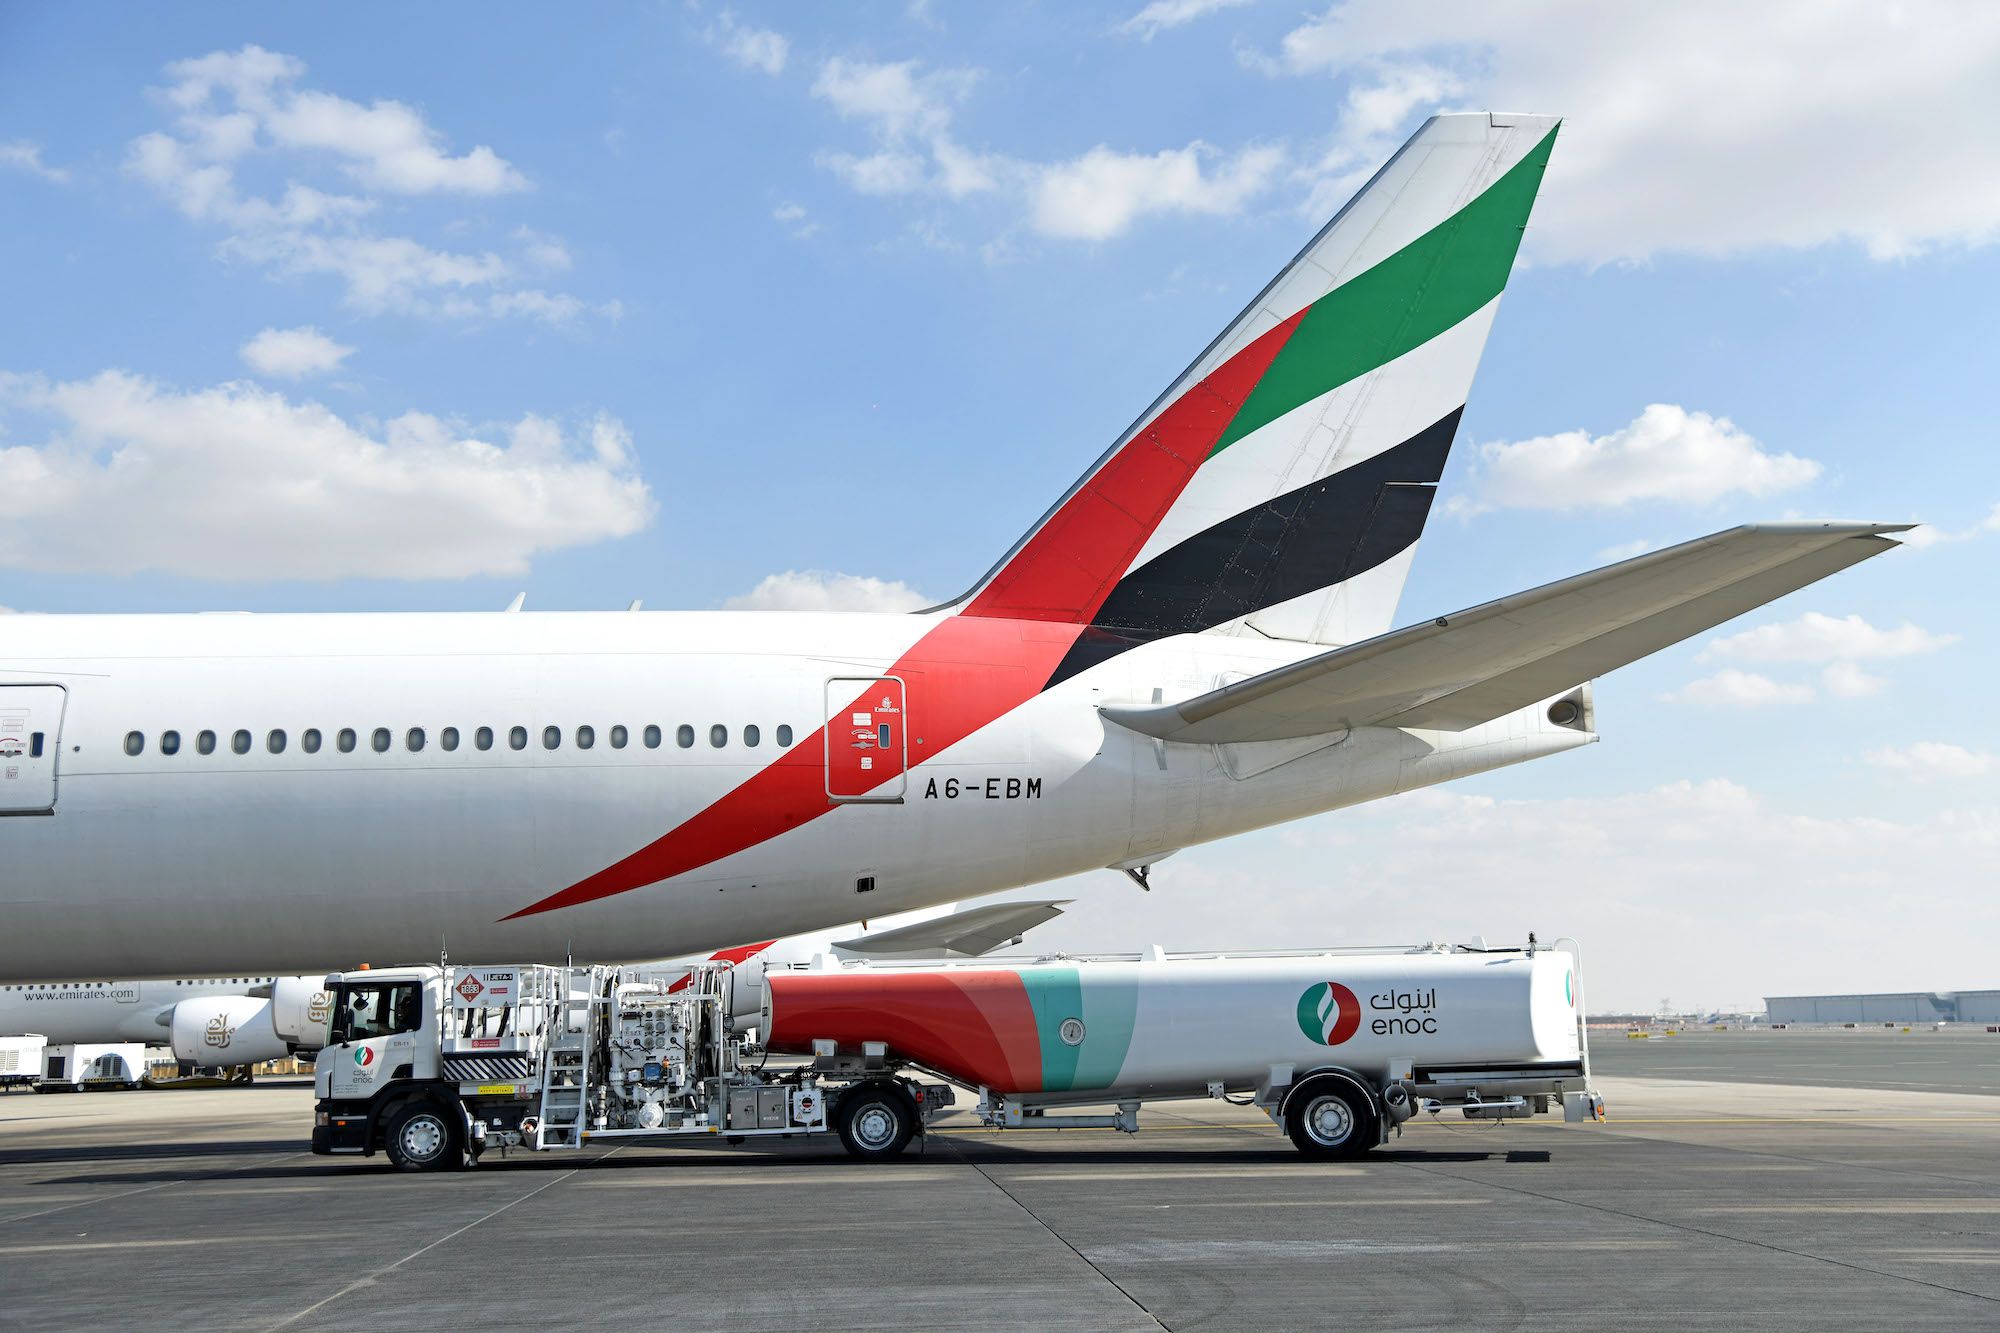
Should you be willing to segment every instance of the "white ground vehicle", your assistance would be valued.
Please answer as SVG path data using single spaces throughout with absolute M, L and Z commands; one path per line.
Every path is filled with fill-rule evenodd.
M 35 1089 L 40 1092 L 116 1090 L 138 1089 L 147 1073 L 146 1046 L 142 1043 L 75 1043 L 47 1047 L 44 1055 L 42 1077 Z
M 42 1077 L 46 1040 L 41 1034 L 26 1034 L 19 1036 L 0 1037 L 0 1090 L 21 1086 L 34 1087 Z
M 385 1151 L 399 1168 L 452 1167 L 492 1145 L 574 1149 L 591 1140 L 704 1134 L 746 1138 L 836 1132 L 854 1157 L 892 1158 L 955 1100 L 951 1087 L 922 1078 L 931 1073 L 977 1091 L 980 1121 L 992 1127 L 1106 1126 L 1136 1133 L 1139 1105 L 1153 1099 L 1238 1096 L 1266 1111 L 1309 1157 L 1348 1157 L 1370 1150 L 1419 1109 L 1460 1108 L 1468 1118 L 1521 1118 L 1561 1105 L 1568 1119 L 1596 1118 L 1574 952 L 1534 944 L 1521 949 L 1475 950 L 1434 945 L 1392 950 L 953 963 L 824 965 L 766 973 L 760 1003 L 747 1005 L 727 964 L 702 965 L 679 990 L 623 980 L 614 969 L 531 966 L 369 970 L 328 978 L 336 1015 L 316 1072 L 315 1153 Z M 1116 1104 L 1113 1114 L 1049 1114 L 1053 1107 Z M 762 1044 L 741 1030 L 758 1021 Z

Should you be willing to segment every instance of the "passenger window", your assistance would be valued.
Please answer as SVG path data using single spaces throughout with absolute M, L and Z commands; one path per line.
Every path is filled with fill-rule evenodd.
M 761 737 L 760 728 L 754 724 L 748 724 L 741 730 L 743 744 L 747 747 L 753 748 L 759 745 Z
M 127 733 L 124 742 L 124 751 L 129 756 L 138 756 L 143 752 L 145 743 L 143 733 L 135 730 Z
M 648 725 L 645 729 L 643 735 L 643 742 L 647 749 L 658 749 L 663 739 L 661 729 L 658 725 Z
M 199 754 L 206 755 L 212 754 L 216 747 L 216 736 L 213 731 L 205 729 L 198 733 L 196 740 L 196 747 Z
M 490 726 L 480 726 L 475 733 L 475 747 L 482 751 L 490 750 L 494 740 L 494 734 Z
M 782 724 L 776 728 L 775 735 L 776 743 L 782 747 L 790 747 L 793 742 L 793 732 L 791 726 Z
M 622 725 L 614 725 L 610 730 L 608 736 L 609 743 L 613 749 L 622 749 L 627 745 L 628 737 L 627 729 Z
M 677 745 L 684 749 L 693 747 L 695 741 L 695 735 L 694 728 L 688 724 L 682 724 L 678 727 L 676 735 Z
M 419 752 L 423 750 L 426 743 L 426 737 L 424 729 L 420 727 L 412 727 L 406 731 L 406 748 L 411 752 Z
M 561 745 L 561 730 L 559 726 L 545 726 L 542 736 L 542 743 L 545 749 L 553 751 Z
M 509 738 L 510 748 L 517 751 L 526 749 L 528 740 L 527 729 L 522 726 L 515 726 L 510 729 Z
M 594 729 L 588 725 L 579 725 L 575 733 L 575 743 L 579 749 L 588 749 L 593 747 L 595 738 Z
M 302 748 L 306 753 L 315 754 L 320 751 L 322 740 L 321 732 L 315 728 L 307 728 L 301 735 L 300 739 Z
M 728 743 L 728 730 L 726 726 L 719 724 L 711 726 L 709 733 L 709 742 L 713 748 L 724 748 Z
M 247 730 L 239 729 L 232 733 L 231 748 L 236 755 L 247 755 L 250 751 L 252 743 L 251 733 Z
M 388 728 L 377 728 L 372 732 L 371 744 L 374 751 L 378 753 L 386 753 L 391 747 L 392 737 Z
M 357 743 L 357 734 L 353 728 L 342 728 L 337 735 L 337 749 L 342 753 L 349 753 L 355 750 Z
M 454 727 L 444 727 L 440 733 L 440 746 L 447 751 L 455 751 L 459 744 L 459 730 Z
M 284 752 L 287 742 L 286 732 L 281 729 L 273 729 L 267 733 L 267 750 L 272 754 L 280 754 Z
M 180 747 L 180 736 L 177 730 L 166 730 L 161 733 L 159 741 L 160 751 L 163 755 L 173 755 L 177 753 Z

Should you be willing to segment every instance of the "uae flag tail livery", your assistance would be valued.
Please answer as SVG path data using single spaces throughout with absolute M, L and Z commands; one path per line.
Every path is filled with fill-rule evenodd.
M 911 683 L 907 725 L 923 746 L 887 790 L 957 801 L 967 788 L 940 760 L 1010 714 L 1023 734 L 1044 735 L 1018 717 L 1028 703 L 1077 683 L 1068 696 L 1128 737 L 1229 746 L 1286 741 L 1280 750 L 1221 752 L 1217 772 L 1186 779 L 1166 751 L 1130 757 L 1136 772 L 1116 799 L 1122 819 L 1140 805 L 1167 809 L 1158 828 L 1111 840 L 1128 858 L 1080 852 L 1070 864 L 1141 864 L 1149 846 L 1171 848 L 1585 743 L 1594 738 L 1586 680 L 1890 546 L 1876 525 L 1818 524 L 1739 529 L 1391 634 L 1387 634 L 1559 128 L 1556 117 L 1476 113 L 1431 118 L 1215 339 L 987 575 L 959 599 L 924 614 L 925 627 L 881 674 Z M 830 697 L 828 728 L 652 844 L 517 913 L 516 918 L 597 900 L 684 874 L 843 809 L 823 788 L 818 756 L 839 750 L 849 722 L 906 704 L 863 686 L 850 699 Z M 1537 715 L 1536 737 L 1463 736 L 1461 746 L 1426 746 L 1427 768 L 1353 744 L 1336 779 L 1294 768 L 1313 794 L 1274 800 L 1244 780 L 1369 725 L 1471 730 L 1569 691 L 1574 695 Z M 972 774 L 973 793 L 986 799 L 1045 790 Z M 1156 679 L 1172 684 L 1135 686 L 1139 650 Z

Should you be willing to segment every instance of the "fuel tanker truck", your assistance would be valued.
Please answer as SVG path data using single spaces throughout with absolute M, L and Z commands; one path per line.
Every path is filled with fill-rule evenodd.
M 982 1127 L 1102 1127 L 1137 1133 L 1141 1105 L 1161 1099 L 1224 1098 L 1260 1109 L 1310 1158 L 1347 1158 L 1369 1151 L 1419 1111 L 1494 1120 L 1562 1110 L 1567 1120 L 1601 1119 L 1602 1104 L 1591 1086 L 1576 946 L 1537 944 L 1518 948 L 1447 946 L 1255 954 L 1177 954 L 947 963 L 828 962 L 738 977 L 727 963 L 704 964 L 676 984 L 634 980 L 611 968 L 547 966 L 373 969 L 327 977 L 334 1004 L 328 1044 L 316 1067 L 315 1153 L 385 1153 L 392 1165 L 411 1170 L 458 1166 L 492 1149 L 573 1150 L 596 1141 L 711 1135 L 734 1141 L 832 1133 L 858 1159 L 894 1158 L 967 1091 Z

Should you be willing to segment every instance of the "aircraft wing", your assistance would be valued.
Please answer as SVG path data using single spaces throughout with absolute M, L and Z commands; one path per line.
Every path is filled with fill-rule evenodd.
M 1914 525 L 1813 522 L 1741 526 L 1295 662 L 1176 704 L 1104 705 L 1103 716 L 1129 728 L 1161 739 L 1199 743 L 1239 743 L 1316 735 L 1369 724 L 1460 731 L 1497 718 L 1664 648 L 1899 544 L 1886 536 Z
M 974 958 L 1013 942 L 1025 932 L 1060 915 L 1071 900 L 1005 902 L 971 907 L 948 915 L 893 930 L 835 942 L 834 948 L 862 955 L 899 955 L 932 950 Z

